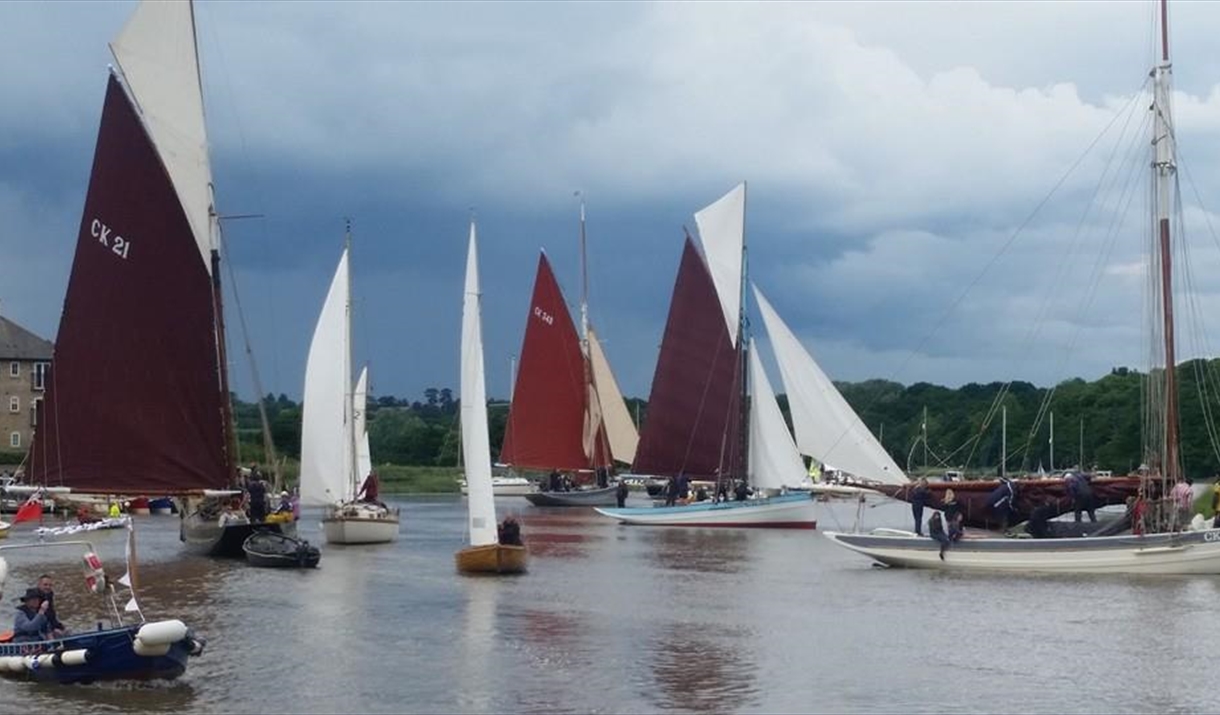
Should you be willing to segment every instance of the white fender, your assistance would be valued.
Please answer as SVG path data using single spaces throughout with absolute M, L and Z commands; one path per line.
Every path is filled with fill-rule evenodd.
M 21 657 L 17 656 L 4 656 L 0 658 L 0 670 L 16 672 L 24 670 L 25 666 Z
M 147 646 L 169 645 L 180 641 L 186 637 L 188 628 L 182 621 L 175 619 L 148 623 L 142 626 L 137 633 L 137 639 Z
M 137 655 L 145 657 L 157 657 L 166 655 L 172 646 L 168 643 L 164 644 L 152 645 L 146 643 L 138 637 L 133 643 L 133 650 Z
M 55 668 L 54 658 L 54 654 L 42 654 L 34 657 L 37 661 L 39 668 Z
M 87 664 L 88 652 L 86 649 L 76 649 L 74 650 L 66 651 L 61 654 L 61 661 L 64 666 L 74 666 Z

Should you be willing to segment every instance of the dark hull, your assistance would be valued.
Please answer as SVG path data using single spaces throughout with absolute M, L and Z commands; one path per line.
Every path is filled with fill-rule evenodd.
M 280 568 L 315 568 L 318 564 L 321 556 L 319 549 L 304 541 L 268 532 L 256 533 L 244 542 L 243 549 L 248 563 L 257 567 Z
M 63 683 L 85 683 L 119 680 L 172 680 L 186 672 L 188 659 L 193 652 L 198 653 L 202 648 L 188 633 L 188 637 L 171 645 L 165 654 L 156 656 L 141 656 L 136 653 L 133 644 L 140 625 L 134 625 L 123 628 L 83 633 L 56 640 L 25 643 L 9 643 L 0 645 L 0 661 L 8 662 L 13 657 L 20 657 L 28 664 L 33 656 L 52 654 L 51 661 L 34 667 L 0 668 L 0 675 L 13 679 Z M 62 654 L 82 650 L 88 653 L 86 663 L 68 666 L 61 661 Z
M 1001 520 L 988 509 L 987 503 L 991 494 L 1000 484 L 998 479 L 953 482 L 929 482 L 932 497 L 927 506 L 936 510 L 942 506 L 944 491 L 952 488 L 957 502 L 962 505 L 966 526 L 997 531 L 1006 527 Z M 1053 505 L 1055 516 L 1073 511 L 1072 502 L 1067 493 L 1063 479 L 1015 479 L 1017 494 L 1015 501 L 1016 517 L 1010 525 L 1029 520 L 1034 509 L 1044 504 Z M 1098 478 L 1091 481 L 1094 507 L 1125 504 L 1127 499 L 1139 493 L 1140 477 L 1129 477 Z M 909 502 L 915 483 L 900 485 L 880 485 L 873 488 L 894 498 Z
M 617 486 L 595 489 L 567 491 L 545 491 L 533 492 L 524 496 L 533 505 L 543 507 L 572 507 L 613 506 L 617 504 Z
M 186 549 L 192 553 L 221 558 L 246 558 L 243 546 L 247 538 L 259 531 L 284 532 L 283 526 L 294 526 L 290 524 L 243 523 L 233 524 L 222 527 L 212 520 L 203 521 L 195 513 L 183 519 L 180 537 Z

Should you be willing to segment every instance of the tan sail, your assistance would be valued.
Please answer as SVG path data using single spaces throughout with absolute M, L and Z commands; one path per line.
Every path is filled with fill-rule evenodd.
M 600 417 L 605 429 L 612 455 L 615 460 L 630 464 L 634 461 L 639 438 L 636 428 L 627 410 L 625 402 L 600 344 L 592 327 L 588 330 L 589 357 L 601 413 Z

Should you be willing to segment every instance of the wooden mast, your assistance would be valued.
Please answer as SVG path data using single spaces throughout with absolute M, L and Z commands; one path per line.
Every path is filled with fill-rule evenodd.
M 1162 43 L 1161 62 L 1153 71 L 1154 83 L 1154 176 L 1158 240 L 1161 268 L 1161 295 L 1163 318 L 1165 401 L 1162 427 L 1164 438 L 1161 472 L 1166 483 L 1171 484 L 1177 480 L 1180 470 L 1178 440 L 1178 401 L 1175 370 L 1175 340 L 1173 307 L 1172 252 L 1170 225 L 1171 198 L 1176 171 L 1175 154 L 1175 140 L 1170 116 L 1171 66 L 1169 55 L 1167 19 L 1167 0 L 1160 0 L 1161 39 Z

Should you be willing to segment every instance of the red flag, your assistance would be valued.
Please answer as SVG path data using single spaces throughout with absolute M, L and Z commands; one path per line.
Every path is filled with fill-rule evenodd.
M 14 519 L 14 523 L 20 523 L 24 521 L 37 521 L 41 519 L 42 513 L 42 505 L 39 496 L 39 492 L 34 492 L 18 510 Z

